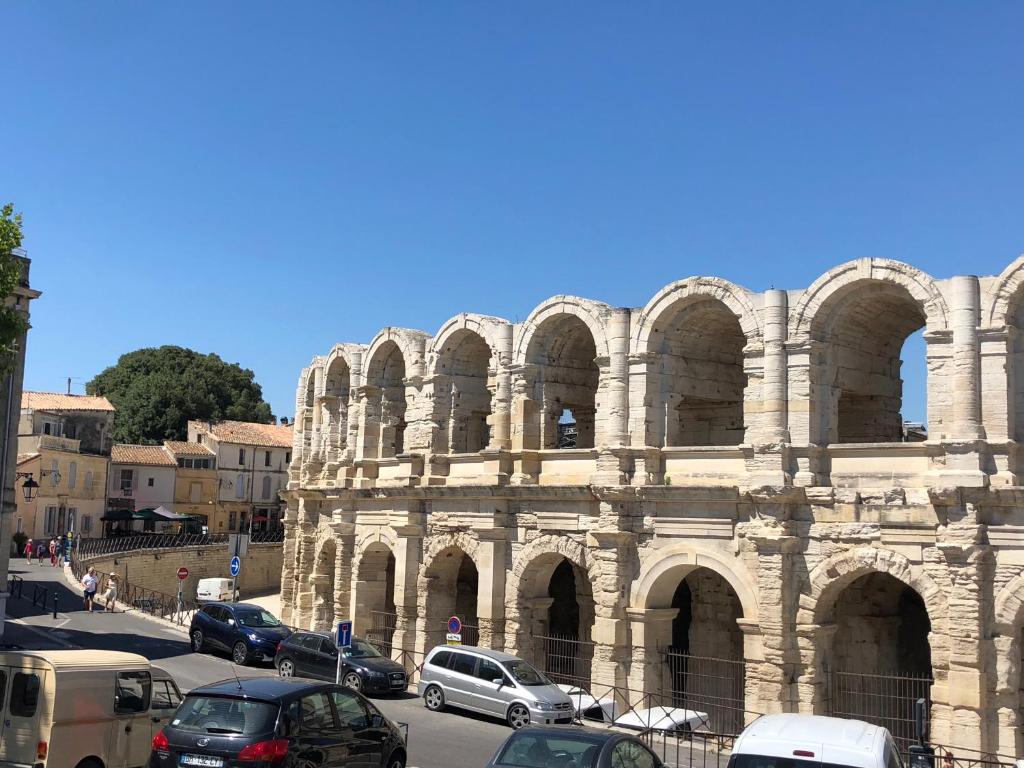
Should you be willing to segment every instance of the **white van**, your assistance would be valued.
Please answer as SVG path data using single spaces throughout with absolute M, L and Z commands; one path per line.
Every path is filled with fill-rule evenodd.
M 233 580 L 228 578 L 205 578 L 199 580 L 197 587 L 197 601 L 202 603 L 209 602 L 214 602 L 231 601 L 233 594 Z
M 171 676 L 140 655 L 108 651 L 76 650 L 0 652 L 0 699 L 5 715 L 0 721 L 0 768 L 140 768 L 148 764 L 153 736 L 169 721 L 182 697 Z
M 798 714 L 774 714 L 760 717 L 747 727 L 736 740 L 727 768 L 814 768 L 818 766 L 856 768 L 903 768 L 903 764 L 894 740 L 886 728 L 858 720 Z

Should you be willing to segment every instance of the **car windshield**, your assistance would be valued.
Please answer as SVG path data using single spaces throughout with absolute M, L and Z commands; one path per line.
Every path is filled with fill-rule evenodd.
M 383 655 L 372 645 L 364 641 L 353 639 L 350 648 L 344 650 L 345 657 L 357 659 L 364 658 L 377 658 Z
M 496 761 L 495 765 L 512 766 L 523 768 L 596 768 L 602 741 L 582 735 L 544 734 L 534 732 L 515 734 L 509 738 Z
M 535 686 L 550 685 L 551 683 L 545 676 L 524 661 L 518 660 L 505 662 L 502 664 L 509 672 L 514 680 L 518 683 L 525 686 Z
M 188 695 L 175 713 L 171 723 L 172 727 L 185 731 L 216 734 L 258 735 L 273 731 L 277 718 L 278 706 L 270 703 L 224 697 Z
M 240 624 L 249 627 L 278 627 L 282 623 L 272 614 L 265 610 L 257 609 L 242 610 L 236 609 L 235 614 Z

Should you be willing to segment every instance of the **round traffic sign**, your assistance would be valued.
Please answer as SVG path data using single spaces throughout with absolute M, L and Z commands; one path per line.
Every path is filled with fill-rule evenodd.
M 239 556 L 233 556 L 230 562 L 230 572 L 232 577 L 237 576 L 240 571 L 241 567 L 241 562 Z
M 177 578 L 182 581 L 186 579 L 189 575 L 189 571 L 187 567 L 181 566 L 177 571 Z
M 452 616 L 448 621 L 448 629 L 449 633 L 456 634 L 461 633 L 462 624 L 460 619 L 456 616 Z

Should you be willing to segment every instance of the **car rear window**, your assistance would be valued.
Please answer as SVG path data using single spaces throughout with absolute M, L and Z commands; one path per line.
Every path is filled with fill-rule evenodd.
M 188 695 L 177 711 L 171 723 L 172 727 L 185 731 L 226 735 L 256 735 L 272 731 L 275 727 L 279 706 L 272 703 L 222 697 L 195 695 Z
M 523 768 L 557 768 L 568 765 L 583 768 L 596 768 L 602 741 L 581 735 L 570 736 L 535 733 L 515 734 L 506 743 L 495 764 L 505 766 L 517 766 Z
M 799 759 L 784 757 L 777 757 L 752 754 L 733 754 L 730 758 L 727 768 L 850 768 L 839 764 L 825 763 L 812 759 Z
M 448 651 L 442 651 L 437 653 L 430 659 L 429 664 L 438 667 L 447 668 L 451 659 L 452 653 Z

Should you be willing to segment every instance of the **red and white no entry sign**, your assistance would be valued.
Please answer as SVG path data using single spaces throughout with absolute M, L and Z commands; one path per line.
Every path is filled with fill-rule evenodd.
M 182 581 L 188 578 L 189 572 L 188 568 L 181 566 L 177 571 L 177 578 Z

